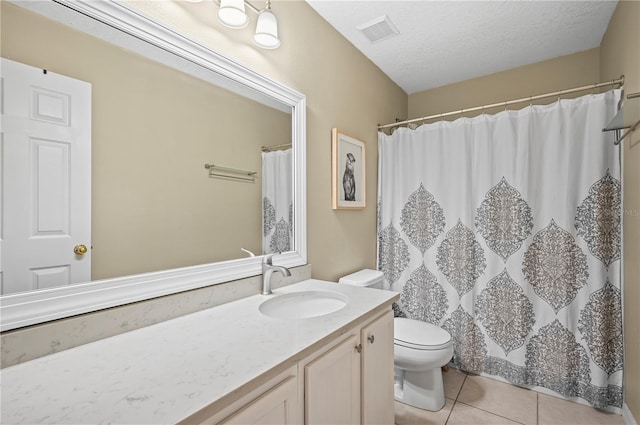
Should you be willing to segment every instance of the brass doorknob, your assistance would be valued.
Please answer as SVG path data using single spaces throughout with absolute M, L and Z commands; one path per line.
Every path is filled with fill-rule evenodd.
M 75 254 L 80 256 L 84 255 L 87 251 L 87 249 L 86 245 L 82 244 L 81 244 L 74 246 L 74 252 Z

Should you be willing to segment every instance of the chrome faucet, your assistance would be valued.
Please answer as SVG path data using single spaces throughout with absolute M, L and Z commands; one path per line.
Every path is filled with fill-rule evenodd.
M 273 265 L 272 259 L 275 254 L 268 254 L 263 257 L 262 268 L 263 280 L 263 284 L 262 295 L 268 295 L 272 294 L 271 287 L 271 277 L 274 272 L 280 272 L 284 276 L 291 276 L 291 272 L 288 268 L 281 266 Z

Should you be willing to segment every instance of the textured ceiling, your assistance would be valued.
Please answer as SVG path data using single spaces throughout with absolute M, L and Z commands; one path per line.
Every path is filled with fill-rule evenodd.
M 599 46 L 617 2 L 613 1 L 397 1 L 306 0 L 316 11 L 385 73 L 409 94 L 452 83 L 585 50 Z M 356 28 L 383 15 L 388 15 L 401 34 L 373 44 Z

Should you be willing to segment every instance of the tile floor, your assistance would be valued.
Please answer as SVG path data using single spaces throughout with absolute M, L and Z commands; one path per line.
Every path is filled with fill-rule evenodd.
M 481 376 L 467 374 L 452 368 L 444 375 L 446 404 L 439 412 L 431 412 L 415 408 L 395 401 L 395 420 L 397 425 L 482 425 L 505 424 L 543 425 L 569 425 L 606 424 L 625 425 L 622 416 L 598 410 L 582 405 L 514 386 Z

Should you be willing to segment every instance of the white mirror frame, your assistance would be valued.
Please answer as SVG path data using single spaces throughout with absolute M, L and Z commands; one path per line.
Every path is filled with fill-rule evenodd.
M 294 222 L 294 251 L 284 253 L 277 257 L 277 264 L 289 267 L 307 264 L 306 217 L 306 99 L 304 95 L 253 71 L 233 61 L 118 3 L 111 1 L 73 0 L 51 0 L 46 8 L 65 6 L 87 16 L 177 55 L 216 73 L 257 91 L 291 107 L 292 115 L 293 172 Z M 168 270 L 95 281 L 68 286 L 0 296 L 0 331 L 4 331 L 149 299 L 244 278 L 261 274 L 261 256 Z M 15 2 L 21 6 L 25 3 Z

